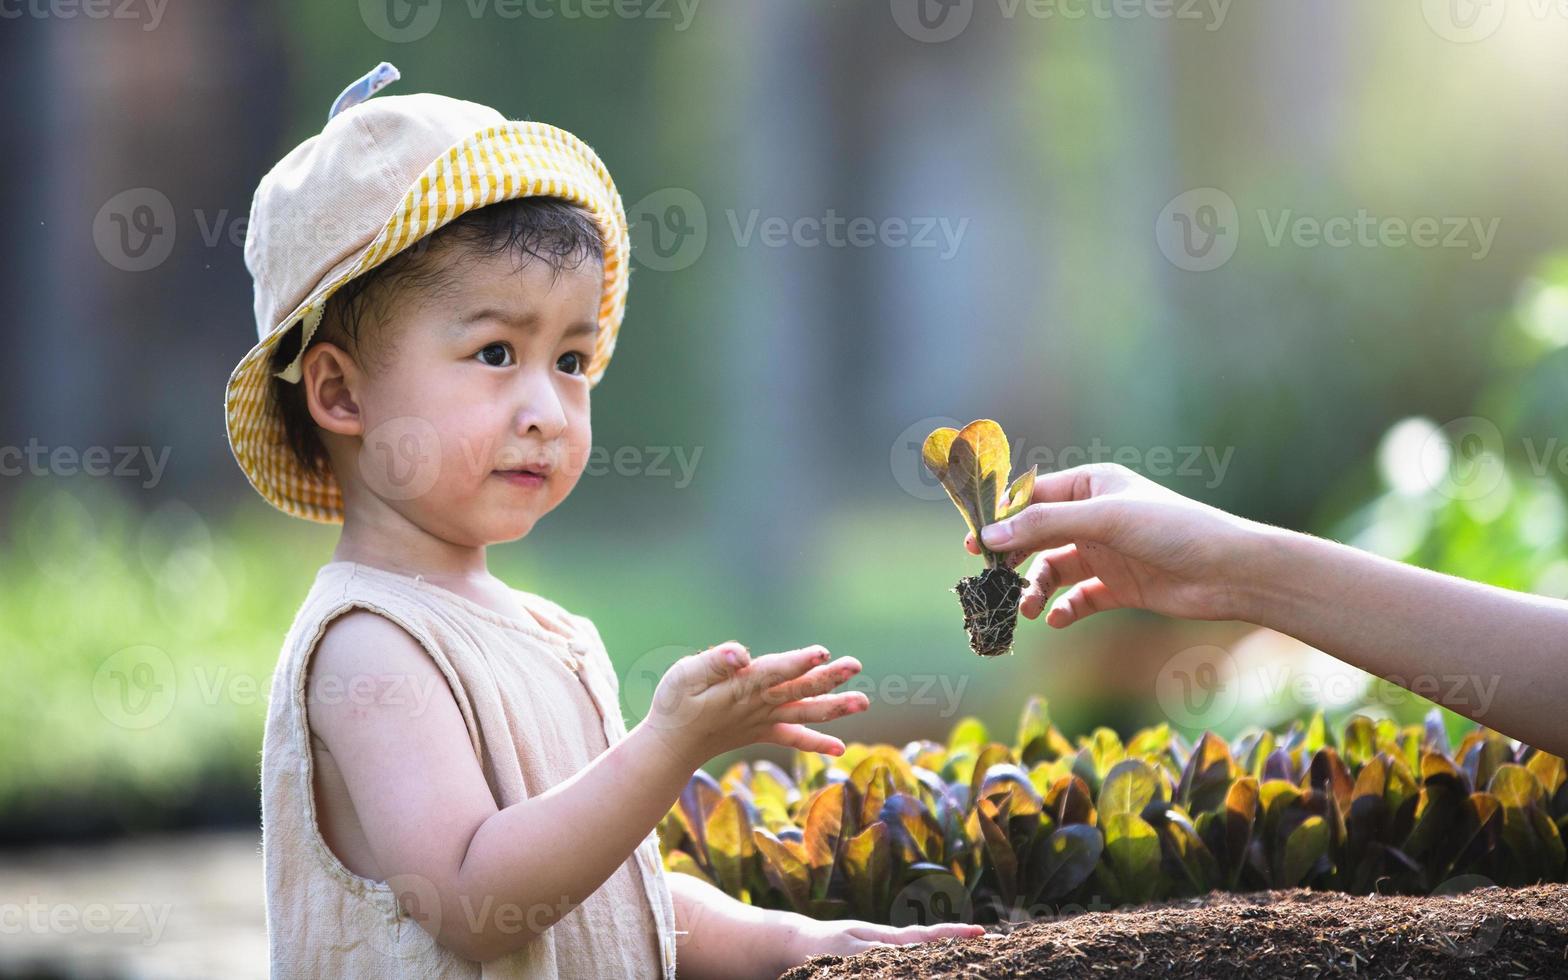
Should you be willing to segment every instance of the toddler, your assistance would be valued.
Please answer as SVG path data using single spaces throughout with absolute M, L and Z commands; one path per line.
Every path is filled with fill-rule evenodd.
M 319 570 L 285 639 L 273 683 L 261 762 L 263 847 L 273 977 L 676 977 L 703 977 L 771 977 L 813 955 L 981 933 L 975 926 L 896 928 L 752 909 L 693 877 L 663 871 L 655 829 L 696 768 L 717 754 L 761 741 L 837 755 L 844 743 L 809 727 L 867 708 L 864 694 L 834 691 L 861 666 L 817 647 L 754 657 L 740 643 L 728 642 L 676 662 L 659 684 L 650 714 L 628 732 L 619 709 L 617 678 L 594 623 L 540 596 L 508 587 L 486 570 L 486 546 L 523 537 L 573 490 L 590 451 L 590 391 L 606 371 L 626 304 L 629 247 L 622 203 L 604 164 L 582 140 L 547 124 L 509 120 L 489 107 L 430 94 L 372 98 L 397 73 L 385 64 L 343 93 L 322 130 L 289 153 L 259 183 L 243 253 L 254 280 L 259 343 L 238 363 L 225 393 L 230 446 L 254 488 L 285 514 L 342 526 L 333 558 Z

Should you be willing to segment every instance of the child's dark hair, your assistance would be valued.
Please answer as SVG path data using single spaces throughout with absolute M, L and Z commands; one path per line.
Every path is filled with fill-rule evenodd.
M 346 349 L 360 364 L 383 362 L 389 351 L 383 338 L 361 332 L 367 316 L 373 324 L 386 309 L 388 301 L 405 290 L 415 290 L 429 297 L 438 297 L 453 287 L 445 262 L 433 260 L 434 254 L 454 247 L 476 257 L 512 253 L 519 269 L 531 261 L 545 261 L 555 274 L 591 261 L 603 262 L 604 241 L 593 217 L 580 206 L 556 197 L 527 197 L 503 201 L 466 213 L 370 271 L 344 284 L 329 298 L 319 326 L 307 348 L 330 341 Z M 273 377 L 270 383 L 284 424 L 286 443 L 303 468 L 319 477 L 328 475 L 328 458 L 304 397 L 303 385 Z M 271 373 L 279 372 L 299 354 L 300 328 L 280 340 L 271 357 Z

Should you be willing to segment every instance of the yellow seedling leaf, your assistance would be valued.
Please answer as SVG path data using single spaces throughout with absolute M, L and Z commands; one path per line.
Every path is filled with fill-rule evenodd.
M 1037 466 L 1032 466 L 1014 481 L 1008 490 L 1005 502 L 999 511 L 998 519 L 1006 519 L 1018 513 L 1030 505 L 1037 472 Z
M 956 441 L 968 442 L 979 459 L 983 485 L 985 476 L 994 477 L 994 489 L 991 497 L 990 510 L 993 515 L 1002 501 L 1002 488 L 1006 485 L 1011 466 L 1010 449 L 1007 438 L 1000 425 L 993 420 L 979 419 L 961 428 Z
M 979 529 L 975 523 L 976 513 L 959 491 L 950 468 L 950 451 L 958 435 L 958 430 L 944 427 L 933 431 L 924 443 L 922 452 L 923 462 L 938 480 L 965 520 L 972 532 L 978 535 Z
M 978 539 L 980 529 L 994 521 L 995 507 L 995 477 L 992 473 L 989 481 L 972 443 L 961 438 L 954 441 L 950 450 L 949 465 L 944 478 L 944 485 L 964 513 L 972 531 Z
M 964 518 L 977 541 L 982 528 L 1014 514 L 1029 505 L 1037 470 L 1033 466 L 1009 487 L 1008 480 L 1011 464 L 1010 444 L 1000 425 L 992 419 L 978 419 L 958 430 L 939 427 L 928 436 L 922 447 L 922 461 L 938 479 Z M 993 568 L 1002 558 L 981 546 L 981 552 Z M 1020 552 L 1017 560 L 1007 554 L 1009 568 L 1024 556 Z
M 924 464 L 939 480 L 943 479 L 948 466 L 950 447 L 959 434 L 957 429 L 946 427 L 935 429 L 923 443 L 922 456 Z

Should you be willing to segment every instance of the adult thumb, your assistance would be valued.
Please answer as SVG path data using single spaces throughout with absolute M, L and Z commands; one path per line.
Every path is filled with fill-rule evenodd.
M 1009 519 L 982 528 L 981 540 L 992 551 L 1042 550 L 1085 541 L 1102 541 L 1108 534 L 1112 517 L 1112 504 L 1104 499 L 1034 503 Z

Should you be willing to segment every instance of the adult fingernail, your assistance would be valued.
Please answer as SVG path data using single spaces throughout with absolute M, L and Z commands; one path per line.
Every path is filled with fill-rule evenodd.
M 988 548 L 995 549 L 1009 544 L 1013 537 L 1013 530 L 1009 522 L 1000 522 L 988 526 L 982 529 L 982 539 Z

